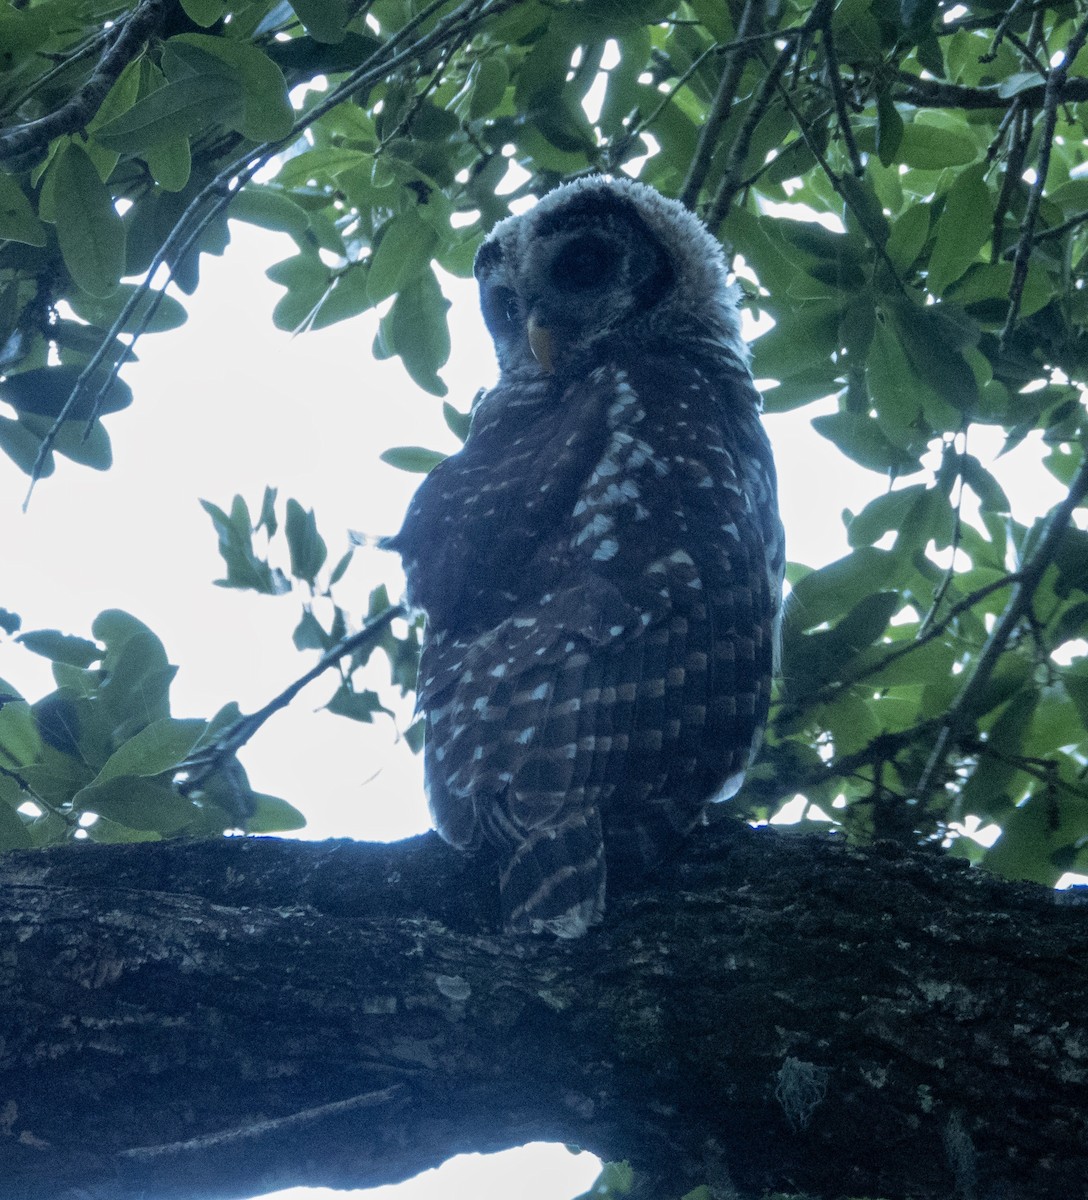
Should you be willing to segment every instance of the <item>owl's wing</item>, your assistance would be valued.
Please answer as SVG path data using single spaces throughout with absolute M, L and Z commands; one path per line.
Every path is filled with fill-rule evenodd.
M 610 377 L 609 436 L 565 523 L 539 545 L 527 578 L 556 581 L 546 591 L 539 587 L 489 630 L 464 636 L 440 628 L 427 639 L 420 671 L 420 699 L 428 714 L 427 775 L 430 800 L 439 830 L 455 845 L 473 845 L 482 835 L 510 852 L 501 883 L 506 926 L 576 934 L 601 915 L 604 884 L 602 825 L 608 826 L 609 861 L 651 860 L 697 820 L 704 802 L 723 790 L 735 792 L 764 719 L 771 669 L 775 599 L 763 522 L 739 444 L 725 446 L 721 432 L 722 382 L 693 369 L 656 371 L 651 363 Z

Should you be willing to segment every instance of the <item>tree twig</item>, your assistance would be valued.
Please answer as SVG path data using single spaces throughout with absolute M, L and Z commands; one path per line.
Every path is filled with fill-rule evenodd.
M 805 697 L 803 708 L 833 700 L 844 691 L 880 673 L 899 660 L 913 653 L 942 635 L 957 618 L 994 593 L 1017 584 L 1022 575 L 1015 571 L 980 587 L 955 603 L 941 620 L 931 624 L 908 642 L 896 646 L 880 658 Z M 789 718 L 802 711 L 802 705 L 783 706 L 776 715 L 776 719 L 783 714 Z
M 834 41 L 830 9 L 825 15 L 821 23 L 821 35 L 832 95 L 834 100 L 839 125 L 854 174 L 859 178 L 864 175 L 864 168 L 854 135 L 840 71 L 839 63 Z
M 218 770 L 244 746 L 274 714 L 287 707 L 303 688 L 348 656 L 374 647 L 393 620 L 408 615 L 403 605 L 392 605 L 368 620 L 359 631 L 343 639 L 323 655 L 315 665 L 256 712 L 241 717 L 224 730 L 212 745 L 199 750 L 175 769 L 174 774 L 187 793 L 197 790 L 202 782 Z
M 1027 0 L 1014 0 L 1006 13 L 1001 19 L 995 31 L 989 51 L 979 57 L 979 62 L 985 64 L 993 62 L 996 58 L 1002 41 L 1012 21 L 1023 7 Z
M 740 187 L 739 176 L 756 128 L 769 108 L 772 94 L 777 87 L 784 96 L 788 95 L 780 86 L 782 77 L 798 50 L 792 42 L 784 45 L 768 69 L 758 92 L 751 101 L 744 121 L 731 148 L 723 177 L 706 216 L 706 224 L 715 232 L 730 208 Z M 832 0 L 819 0 L 802 28 L 802 37 L 818 27 L 832 7 Z
M 732 51 L 724 68 L 718 89 L 701 129 L 692 162 L 678 198 L 688 208 L 694 210 L 718 143 L 721 130 L 731 114 L 743 70 L 750 53 L 746 44 Z M 762 24 L 764 4 L 762 0 L 746 0 L 737 29 L 737 39 L 743 43 L 750 35 L 754 25 Z
M 933 750 L 918 782 L 917 795 L 923 800 L 939 772 L 949 747 L 974 720 L 973 709 L 990 678 L 1011 636 L 1023 618 L 1029 613 L 1035 592 L 1046 569 L 1053 560 L 1077 506 L 1088 496 L 1088 456 L 1079 469 L 1064 500 L 1052 510 L 1038 544 L 1030 558 L 1021 568 L 1018 581 L 1004 611 L 996 623 L 969 677 L 954 700 L 942 722 Z
M 43 149 L 56 137 L 81 130 L 94 117 L 106 95 L 126 66 L 140 54 L 147 41 L 161 27 L 166 11 L 166 0 L 141 0 L 140 5 L 124 22 L 112 43 L 87 81 L 65 104 L 50 114 L 0 133 L 0 159 L 18 159 Z
M 1014 190 L 1021 185 L 1023 166 L 1032 130 L 1031 110 L 1015 101 L 1006 116 L 1012 128 L 1008 153 L 1005 162 L 1005 171 L 994 210 L 991 240 L 991 262 L 997 262 L 1002 254 L 1005 218 L 1009 210 Z M 1003 118 L 1002 127 L 1007 122 Z
M 1069 68 L 1088 37 L 1088 18 L 1084 18 L 1070 39 L 1061 62 L 1051 70 L 1047 76 L 1040 146 L 1036 168 L 1036 178 L 1030 191 L 1014 261 L 1008 312 L 999 339 L 1001 350 L 1005 349 L 1019 316 L 1033 243 L 1034 230 L 1044 192 L 1056 127 L 1058 110 Z

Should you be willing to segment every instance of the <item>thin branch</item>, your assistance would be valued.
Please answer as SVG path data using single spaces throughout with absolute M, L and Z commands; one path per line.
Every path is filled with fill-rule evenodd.
M 274 714 L 287 707 L 303 688 L 340 662 L 345 657 L 374 647 L 393 620 L 408 615 L 402 605 L 392 605 L 368 620 L 358 632 L 343 639 L 323 655 L 313 667 L 253 714 L 242 716 L 223 731 L 213 745 L 201 749 L 175 769 L 174 774 L 188 794 L 194 792 L 206 778 L 218 770 L 244 746 Z
M 864 168 L 854 136 L 834 41 L 831 14 L 829 10 L 821 24 L 823 46 L 831 88 L 839 125 L 854 174 L 859 178 L 864 175 Z
M 22 94 L 4 105 L 4 114 L 16 114 L 24 104 L 61 74 L 69 72 L 73 65 L 97 53 L 113 38 L 117 36 L 117 28 L 113 27 L 98 32 L 85 40 L 83 44 L 71 49 L 67 54 L 60 56 L 60 60 L 52 67 L 29 84 Z
M 968 611 L 995 592 L 1015 585 L 1022 579 L 1021 573 L 1014 571 L 973 591 L 954 604 L 940 621 L 931 624 L 923 633 L 920 626 L 919 632 L 911 641 L 898 645 L 882 657 L 805 697 L 803 707 L 808 707 L 834 699 L 844 691 L 876 675 L 899 660 L 913 653 L 942 635 L 959 616 Z M 788 718 L 802 711 L 802 705 L 782 707 L 776 717 L 785 714 Z
M 999 340 L 1001 350 L 1005 349 L 1019 315 L 1032 248 L 1034 231 L 1045 187 L 1057 121 L 1057 114 L 1069 68 L 1088 37 L 1088 18 L 1084 18 L 1070 39 L 1061 62 L 1049 72 L 1046 83 L 1041 141 L 1036 168 L 1036 178 L 1031 190 L 1021 228 L 1021 233 L 1014 261 L 1008 312 Z
M 1088 456 L 1079 469 L 1064 500 L 1052 510 L 1035 551 L 1019 573 L 1019 579 L 1004 611 L 996 623 L 969 677 L 946 714 L 932 752 L 918 783 L 917 796 L 924 798 L 939 771 L 950 746 L 973 720 L 973 710 L 983 690 L 988 683 L 1014 631 L 1030 610 L 1035 592 L 1046 569 L 1053 561 L 1076 508 L 1088 495 Z
M 678 199 L 688 208 L 694 210 L 701 189 L 708 173 L 714 153 L 718 147 L 719 136 L 732 111 L 743 70 L 749 58 L 749 52 L 746 46 L 732 52 L 723 71 L 718 90 L 701 128 L 695 153 Z M 764 5 L 763 0 L 746 0 L 737 30 L 738 39 L 747 39 L 756 23 L 762 24 Z
M 735 50 L 757 46 L 767 41 L 796 38 L 804 32 L 804 26 L 795 26 L 787 28 L 769 31 L 734 40 L 725 44 L 708 46 L 662 95 L 662 99 L 651 112 L 625 131 L 624 135 L 607 147 L 610 163 L 614 165 L 620 161 L 627 148 L 642 131 L 651 127 L 667 106 L 694 75 L 707 58 L 731 54 Z
M 1022 107 L 1015 100 L 1007 115 L 1014 127 L 1005 164 L 1005 170 L 995 207 L 992 224 L 991 247 L 991 262 L 997 262 L 1002 254 L 1005 218 L 1009 210 L 1014 190 L 1022 183 L 1023 166 L 1032 131 L 1032 120 L 1030 111 L 1026 106 Z
M 421 25 L 443 7 L 447 0 L 434 0 L 322 100 L 295 123 L 285 137 L 259 145 L 229 164 L 193 198 L 158 250 L 139 285 L 135 289 L 83 369 L 63 407 L 43 439 L 31 471 L 31 480 L 23 506 L 25 512 L 45 463 L 62 428 L 108 354 L 112 344 L 152 287 L 152 280 L 160 267 L 178 250 L 187 251 L 214 216 L 223 211 L 240 188 L 281 149 L 290 144 L 315 121 L 356 92 L 374 85 L 392 70 L 455 37 L 468 36 L 483 18 L 497 14 L 512 6 L 517 0 L 470 0 L 417 41 L 399 49 Z M 91 420 L 97 415 L 97 406 L 120 369 L 121 362 L 112 364 L 95 398 Z M 135 329 L 129 350 L 150 319 L 149 311 Z M 200 224 L 194 232 L 188 227 L 199 217 Z M 172 270 L 160 290 L 169 285 Z
M 985 64 L 993 62 L 996 58 L 1001 44 L 1011 23 L 1025 4 L 1027 0 L 1014 0 L 996 28 L 989 51 L 979 57 L 979 62 Z
M 796 53 L 796 48 L 791 42 L 782 47 L 774 61 L 769 67 L 758 92 L 749 105 L 749 110 L 732 146 L 723 177 L 706 217 L 706 224 L 715 232 L 731 206 L 740 186 L 739 173 L 747 154 L 756 128 L 770 106 L 772 94 L 777 87 L 785 97 L 789 95 L 780 86 L 782 77 Z M 802 37 L 817 28 L 830 10 L 833 0 L 819 0 L 802 29 Z
M 385 1088 L 317 1106 L 281 1117 L 252 1120 L 244 1125 L 178 1142 L 146 1147 L 135 1147 L 121 1152 L 120 1157 L 143 1161 L 149 1161 L 169 1156 L 188 1155 L 219 1150 L 232 1144 L 266 1138 L 271 1134 L 279 1135 L 289 1130 L 294 1131 L 349 1113 L 390 1103 L 404 1091 L 405 1085 L 398 1083 Z
M 1058 225 L 1033 235 L 1033 242 L 1037 244 L 1064 236 L 1067 233 L 1088 221 L 1088 210 L 1077 214 Z
M 115 39 L 83 86 L 55 112 L 0 133 L 0 159 L 16 159 L 42 150 L 56 137 L 76 132 L 84 128 L 97 112 L 103 100 L 126 66 L 137 58 L 148 40 L 161 27 L 167 8 L 166 0 L 142 0 L 138 8 L 125 21 Z

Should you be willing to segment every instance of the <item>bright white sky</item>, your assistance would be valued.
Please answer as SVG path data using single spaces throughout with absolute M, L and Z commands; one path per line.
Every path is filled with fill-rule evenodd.
M 347 528 L 375 535 L 396 530 L 418 478 L 385 466 L 377 455 L 389 446 L 416 443 L 451 452 L 458 445 L 441 418 L 441 402 L 416 390 L 397 361 L 372 361 L 373 314 L 294 339 L 271 326 L 271 311 L 282 290 L 264 279 L 264 267 L 294 252 L 288 238 L 232 223 L 233 243 L 224 259 L 202 259 L 202 281 L 184 328 L 143 340 L 138 363 L 125 370 L 136 399 L 130 410 L 106 418 L 117 461 L 102 475 L 60 459 L 57 474 L 39 484 L 26 516 L 19 512 L 27 480 L 6 458 L 0 459 L 0 523 L 4 544 L 0 605 L 23 615 L 24 629 L 53 628 L 88 637 L 93 616 L 106 607 L 122 607 L 152 626 L 181 670 L 173 688 L 175 715 L 208 717 L 230 698 L 251 712 L 303 672 L 315 657 L 296 653 L 289 638 L 299 615 L 298 601 L 214 588 L 210 582 L 222 574 L 213 530 L 197 499 L 225 506 L 240 491 L 255 511 L 266 483 L 315 510 L 333 561 L 345 547 Z M 317 711 L 332 693 L 332 679 L 312 684 L 289 710 L 276 716 L 241 754 L 254 788 L 285 797 L 308 815 L 303 837 L 400 838 L 428 827 L 420 767 L 387 720 L 368 727 Z M 768 419 L 777 457 L 791 557 L 818 566 L 847 551 L 840 512 L 858 508 L 884 487 L 879 477 L 849 463 L 800 417 Z M 563 1200 L 588 1188 L 598 1167 L 590 1155 L 574 1157 L 561 1147 L 534 1148 L 487 1159 L 459 1159 L 396 1190 L 378 1189 L 373 1196 L 401 1200 L 520 1195 L 527 1200 Z M 454 355 L 444 373 L 453 403 L 463 410 L 495 370 L 472 283 L 448 280 Z M 1025 518 L 1054 504 L 1062 493 L 1028 448 L 1001 461 L 1001 476 Z M 399 595 L 398 563 L 392 556 L 365 548 L 338 589 L 341 604 L 361 614 L 370 588 L 383 579 Z M 53 688 L 48 663 L 9 642 L 0 646 L 0 676 L 32 700 Z M 344 1194 L 296 1188 L 276 1200 L 314 1200 Z

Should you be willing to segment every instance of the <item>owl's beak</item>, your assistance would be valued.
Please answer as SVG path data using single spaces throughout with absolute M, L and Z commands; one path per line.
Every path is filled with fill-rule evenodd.
M 555 369 L 555 343 L 551 330 L 538 322 L 534 315 L 530 315 L 527 324 L 527 331 L 529 343 L 533 354 L 546 373 L 553 373 Z

